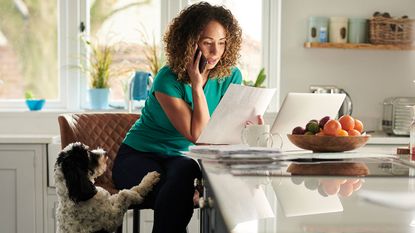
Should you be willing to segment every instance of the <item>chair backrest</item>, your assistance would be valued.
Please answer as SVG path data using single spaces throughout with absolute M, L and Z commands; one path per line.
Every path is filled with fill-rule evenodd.
M 81 142 L 93 149 L 98 147 L 102 148 L 107 152 L 108 158 L 108 167 L 106 172 L 96 180 L 96 185 L 103 187 L 111 193 L 115 193 L 118 192 L 113 183 L 112 178 L 112 167 L 118 150 L 126 134 L 131 127 L 140 116 L 139 114 L 123 113 L 74 113 L 72 114 L 64 114 L 59 116 L 58 120 L 60 128 L 61 144 L 62 149 L 72 142 Z

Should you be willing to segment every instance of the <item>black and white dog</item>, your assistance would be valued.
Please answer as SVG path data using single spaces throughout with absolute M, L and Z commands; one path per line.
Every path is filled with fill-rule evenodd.
M 103 188 L 94 186 L 94 179 L 103 174 L 106 169 L 106 160 L 105 151 L 101 149 L 91 150 L 87 146 L 77 142 L 69 145 L 63 149 L 59 156 L 55 165 L 54 175 L 59 204 L 57 210 L 57 233 L 89 233 L 99 231 L 104 231 L 113 232 L 122 224 L 123 216 L 131 204 L 138 204 L 142 203 L 145 196 L 159 180 L 159 173 L 155 172 L 148 173 L 143 179 L 139 185 L 133 187 L 129 190 L 121 190 L 119 193 L 112 195 Z

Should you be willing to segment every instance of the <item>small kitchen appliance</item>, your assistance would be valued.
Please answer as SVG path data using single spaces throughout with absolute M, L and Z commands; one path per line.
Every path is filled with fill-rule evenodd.
M 415 97 L 389 97 L 384 100 L 383 105 L 383 114 L 382 127 L 384 131 L 388 134 L 394 135 L 407 136 L 409 135 L 409 129 L 412 119 L 412 110 L 411 106 L 415 105 Z

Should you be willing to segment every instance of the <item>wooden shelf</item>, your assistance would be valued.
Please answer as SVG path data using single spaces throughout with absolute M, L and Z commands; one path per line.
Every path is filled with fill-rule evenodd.
M 380 50 L 415 50 L 415 46 L 413 45 L 391 45 L 393 44 L 385 45 L 374 44 L 364 43 L 360 44 L 340 43 L 329 43 L 309 42 L 305 42 L 304 45 L 305 48 L 325 48 L 346 49 L 359 49 Z

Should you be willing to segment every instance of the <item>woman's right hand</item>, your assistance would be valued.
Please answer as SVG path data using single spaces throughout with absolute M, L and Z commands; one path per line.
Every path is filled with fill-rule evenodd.
M 155 95 L 162 108 L 175 128 L 185 137 L 191 142 L 195 143 L 199 137 L 203 129 L 207 124 L 210 118 L 209 111 L 206 98 L 203 91 L 204 80 L 202 75 L 199 71 L 198 64 L 201 56 L 201 52 L 194 61 L 189 63 L 186 68 L 191 82 L 192 89 L 193 109 L 182 99 L 170 96 L 166 94 L 156 91 Z
M 193 61 L 188 64 L 187 68 L 187 72 L 191 81 L 192 88 L 193 87 L 199 87 L 197 86 L 203 87 L 204 83 L 203 77 L 199 70 L 199 64 L 202 53 L 200 50 L 197 50 L 197 44 L 196 47 L 194 49 L 194 53 L 193 57 L 197 57 Z M 199 54 L 196 55 L 196 52 L 199 51 Z

